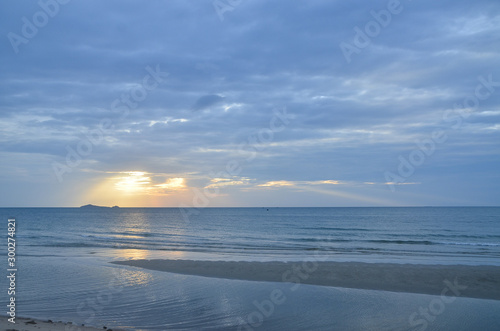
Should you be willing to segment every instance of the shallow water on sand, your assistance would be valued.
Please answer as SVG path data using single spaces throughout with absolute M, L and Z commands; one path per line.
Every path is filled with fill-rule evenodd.
M 448 297 L 445 303 L 439 296 L 338 288 L 284 283 L 242 281 L 191 276 L 112 265 L 101 259 L 91 259 L 84 257 L 61 260 L 55 257 L 41 258 L 29 257 L 23 263 L 27 270 L 19 276 L 18 313 L 35 318 L 71 321 L 88 325 L 128 328 L 136 330 L 372 330 L 424 330 L 468 330 L 500 330 L 500 301 Z

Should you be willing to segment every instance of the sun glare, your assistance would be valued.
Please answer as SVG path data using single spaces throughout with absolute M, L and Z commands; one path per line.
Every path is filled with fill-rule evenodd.
M 122 172 L 126 176 L 115 177 L 115 189 L 126 193 L 135 194 L 161 195 L 170 193 L 185 188 L 185 178 L 170 178 L 159 184 L 155 184 L 152 178 L 153 174 L 138 171 Z
M 164 183 L 155 185 L 156 188 L 165 189 L 178 189 L 186 187 L 184 182 L 185 182 L 184 178 L 173 178 L 168 180 Z
M 143 171 L 127 171 L 123 172 L 107 172 L 112 175 L 103 178 L 92 187 L 85 195 L 83 199 L 86 203 L 90 203 L 98 205 L 106 205 L 110 206 L 114 205 L 134 207 L 141 206 L 157 207 L 181 203 L 187 193 L 187 184 L 185 178 L 177 177 L 168 178 L 168 174 L 158 173 L 151 173 Z
M 123 191 L 129 193 L 134 193 L 141 192 L 147 190 L 148 186 L 151 182 L 151 178 L 144 172 L 132 171 L 134 172 L 129 172 L 123 173 L 129 176 L 118 177 L 117 180 L 118 180 L 115 184 L 115 188 L 120 191 Z

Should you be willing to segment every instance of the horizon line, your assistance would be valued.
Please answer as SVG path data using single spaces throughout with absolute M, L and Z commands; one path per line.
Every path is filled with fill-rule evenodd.
M 204 209 L 227 208 L 262 208 L 266 209 L 275 208 L 470 208 L 493 207 L 500 207 L 500 205 L 407 205 L 405 206 L 218 206 L 196 207 L 175 207 L 171 206 L 157 207 L 135 206 L 131 207 L 129 206 L 125 207 L 115 206 L 121 209 L 146 208 L 151 209 Z M 66 206 L 62 207 L 58 206 L 16 206 L 18 207 L 10 206 L 0 206 L 0 209 L 15 208 L 58 208 L 79 209 L 84 206 Z M 92 205 L 94 207 L 98 208 L 113 209 L 113 207 Z

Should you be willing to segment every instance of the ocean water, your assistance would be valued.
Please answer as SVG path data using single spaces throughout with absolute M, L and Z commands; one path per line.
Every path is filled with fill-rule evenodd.
M 431 304 L 436 297 L 426 295 L 334 288 L 304 285 L 292 292 L 290 284 L 219 279 L 174 274 L 109 264 L 113 260 L 162 258 L 173 259 L 250 261 L 302 261 L 321 255 L 323 260 L 436 264 L 500 265 L 500 208 L 495 207 L 411 208 L 209 208 L 189 212 L 189 217 L 178 208 L 130 208 L 108 209 L 50 208 L 1 208 L 0 216 L 4 221 L 6 238 L 8 217 L 16 217 L 16 239 L 17 269 L 16 288 L 17 314 L 23 316 L 137 330 L 422 330 L 500 330 L 500 301 L 458 298 L 430 321 L 416 325 L 410 322 L 412 314 Z M 284 302 L 264 314 L 256 308 L 278 288 L 285 296 Z M 2 276 L 1 293 L 5 293 L 8 286 L 6 278 Z M 1 250 L 7 259 L 7 243 Z M 6 305 L 8 298 L 6 293 L 2 299 Z

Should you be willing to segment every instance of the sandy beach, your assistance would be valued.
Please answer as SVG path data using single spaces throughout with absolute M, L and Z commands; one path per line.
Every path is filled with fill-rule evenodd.
M 159 260 L 139 260 L 115 261 L 111 263 L 174 273 L 210 277 L 256 281 L 291 282 L 295 288 L 302 284 L 306 284 L 350 288 L 426 294 L 500 300 L 500 267 L 494 266 L 434 265 L 398 264 L 342 262 L 242 262 L 206 261 L 176 260 Z
M 9 323 L 7 317 L 2 316 L 0 319 L 0 330 L 5 331 L 30 331 L 34 330 L 41 331 L 96 331 L 94 330 L 120 331 L 120 329 L 97 328 L 85 326 L 78 325 L 74 325 L 70 323 L 57 322 L 47 321 L 41 321 L 32 319 L 20 318 L 16 318 L 16 323 Z

